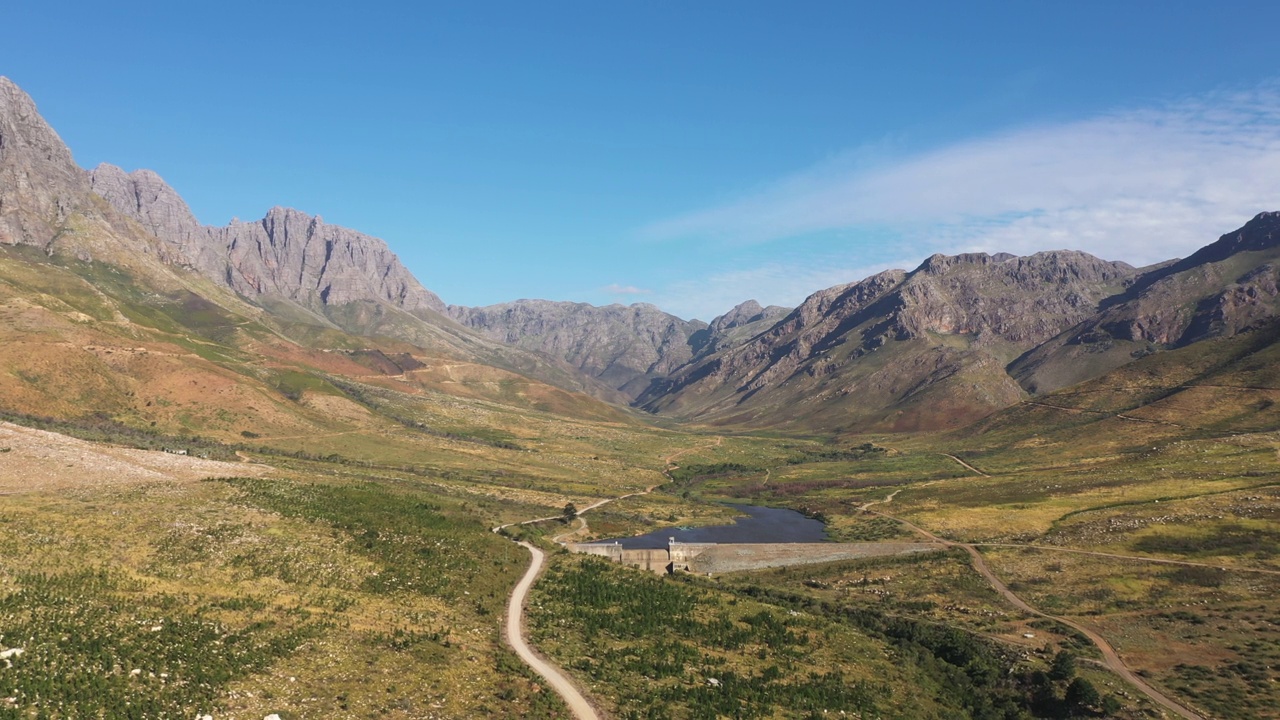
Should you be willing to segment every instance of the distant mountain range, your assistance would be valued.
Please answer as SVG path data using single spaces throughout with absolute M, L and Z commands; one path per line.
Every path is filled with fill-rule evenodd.
M 75 312 L 94 321 L 138 311 L 134 305 L 167 306 L 177 333 L 196 333 L 187 314 L 215 311 L 229 318 L 217 341 L 253 354 L 265 343 L 294 343 L 300 353 L 367 346 L 408 357 L 458 360 L 474 368 L 489 367 L 552 388 L 683 420 L 719 424 L 831 431 L 860 429 L 915 431 L 962 426 L 1033 397 L 1097 379 L 1146 356 L 1247 333 L 1272 323 L 1280 307 L 1280 213 L 1264 213 L 1187 258 L 1140 269 L 1073 251 L 1044 252 L 1025 257 L 1000 254 L 935 255 L 910 272 L 894 270 L 814 293 L 794 310 L 747 301 L 710 323 L 678 318 L 648 304 L 601 306 L 527 299 L 478 308 L 447 305 L 415 279 L 383 241 L 290 209 L 273 207 L 261 221 L 217 227 L 201 226 L 178 193 L 151 171 L 126 172 L 108 164 L 84 171 L 26 94 L 6 78 L 0 78 L 0 245 L 37 251 L 0 256 L 8 264 L 61 258 L 66 270 L 114 298 L 111 313 Z M 15 269 L 4 292 L 12 300 L 60 312 L 45 292 L 24 288 Z M 103 285 L 102 265 L 127 276 L 129 299 Z M 29 397 L 21 381 L 0 385 L 9 398 Z M 103 412 L 121 412 L 126 400 L 103 401 Z M 585 400 L 559 404 L 609 414 Z M 11 339 L 30 340 L 9 321 Z
M 562 358 L 579 369 L 633 399 L 681 367 L 735 346 L 764 330 L 790 310 L 779 306 L 763 307 L 749 300 L 708 324 L 698 320 L 687 321 L 664 312 L 652 305 L 643 303 L 597 307 L 588 304 L 539 300 L 521 300 L 479 308 L 450 306 L 448 312 L 456 320 L 488 336 L 511 344 Z

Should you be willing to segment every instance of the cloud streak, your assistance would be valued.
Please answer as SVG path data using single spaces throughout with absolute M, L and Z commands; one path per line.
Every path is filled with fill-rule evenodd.
M 763 190 L 731 202 L 656 222 L 641 230 L 641 236 L 656 240 L 710 240 L 736 244 L 763 244 L 835 230 L 888 229 L 898 240 L 893 255 L 920 258 L 932 253 L 979 250 L 1024 253 L 1060 248 L 1080 249 L 1107 258 L 1145 264 L 1187 254 L 1240 225 L 1259 211 L 1280 209 L 1280 85 L 1267 85 L 1244 91 L 1220 92 L 1166 103 L 1157 107 L 1116 111 L 1080 121 L 1020 128 L 906 157 L 873 161 L 868 151 L 854 151 L 837 160 L 779 180 Z
M 649 295 L 652 291 L 647 289 L 643 289 L 633 285 L 622 285 L 614 283 L 601 288 L 603 292 L 613 295 Z

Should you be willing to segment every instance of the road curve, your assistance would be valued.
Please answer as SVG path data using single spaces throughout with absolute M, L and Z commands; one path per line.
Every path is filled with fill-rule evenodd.
M 525 640 L 523 626 L 524 609 L 528 592 L 542 570 L 545 560 L 545 553 L 530 543 L 517 541 L 533 555 L 530 567 L 513 590 L 508 603 L 505 630 L 506 639 L 519 658 L 545 680 L 562 698 L 575 718 L 579 720 L 600 720 L 601 716 L 581 692 L 558 667 L 538 655 Z M 642 491 L 613 498 L 607 498 L 591 504 L 578 511 L 579 529 L 556 537 L 552 540 L 563 545 L 562 538 L 586 528 L 586 520 L 581 514 L 618 500 L 650 493 L 670 480 L 669 474 L 666 481 L 651 486 Z M 552 516 L 503 525 L 492 528 L 493 533 L 500 533 L 503 529 L 517 525 L 526 525 L 559 519 L 563 516 Z M 667 465 L 664 475 L 675 467 L 674 460 L 680 456 L 701 448 L 695 447 L 674 453 L 663 460 Z M 723 437 L 718 436 L 710 446 L 719 446 L 723 441 Z
M 545 555 L 541 550 L 526 542 L 517 543 L 531 552 L 532 560 L 531 565 L 513 591 L 508 604 L 505 632 L 507 641 L 522 660 L 548 683 L 562 697 L 573 716 L 579 720 L 600 720 L 600 716 L 578 689 L 558 668 L 535 653 L 525 641 L 523 629 L 523 612 L 528 592 L 544 565 Z
M 1052 620 L 1075 629 L 1087 637 L 1101 652 L 1105 666 L 1142 692 L 1155 702 L 1186 720 L 1205 720 L 1202 716 L 1160 692 L 1128 668 L 1108 641 L 1089 627 L 1065 618 L 1048 614 L 1030 605 L 1010 590 L 987 565 L 983 556 L 973 544 L 947 540 L 903 519 L 868 510 L 870 513 L 893 519 L 929 539 L 945 546 L 963 548 L 970 556 L 974 567 L 1002 597 L 1015 606 L 1032 615 Z

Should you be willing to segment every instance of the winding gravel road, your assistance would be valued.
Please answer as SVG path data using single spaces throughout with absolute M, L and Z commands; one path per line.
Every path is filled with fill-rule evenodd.
M 1055 621 L 1072 628 L 1086 636 L 1101 652 L 1105 666 L 1161 706 L 1186 720 L 1205 720 L 1202 716 L 1159 691 L 1129 669 L 1112 645 L 1096 631 L 1076 621 L 1046 613 L 1030 605 L 1006 586 L 989 567 L 975 545 L 942 538 L 906 520 L 872 510 L 866 510 L 872 514 L 892 519 L 932 541 L 947 547 L 963 548 L 970 556 L 974 569 L 1006 600 L 1026 613 Z
M 523 624 L 524 610 L 528 592 L 541 572 L 545 561 L 545 553 L 533 545 L 526 542 L 517 542 L 531 553 L 532 561 L 528 570 L 513 590 L 508 603 L 505 632 L 506 638 L 518 657 L 539 675 L 544 678 L 561 697 L 577 720 L 600 720 L 601 716 L 572 681 L 559 668 L 536 653 L 525 640 Z M 582 508 L 578 513 L 581 527 L 577 530 L 557 536 L 554 541 L 563 545 L 562 538 L 586 529 L 586 521 L 582 514 L 612 502 L 650 493 L 666 482 L 648 487 L 643 491 L 601 500 Z M 667 466 L 664 474 L 675 468 L 674 461 L 683 455 L 704 448 L 699 446 L 674 453 L 663 460 Z M 493 528 L 493 532 L 498 533 L 505 528 L 515 525 L 525 525 L 559 519 L 560 515 L 523 521 Z M 722 445 L 723 437 L 718 436 L 707 447 L 716 447 Z
M 532 558 L 531 565 L 513 591 L 508 605 L 505 631 L 507 640 L 519 657 L 538 674 L 543 677 L 564 700 L 575 718 L 579 720 L 599 720 L 601 716 L 567 676 L 562 673 L 559 668 L 539 656 L 525 641 L 523 629 L 523 613 L 528 592 L 544 567 L 545 555 L 541 550 L 526 542 L 517 543 L 531 552 Z

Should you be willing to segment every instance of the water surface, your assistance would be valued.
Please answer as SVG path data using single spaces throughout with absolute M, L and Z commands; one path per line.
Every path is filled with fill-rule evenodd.
M 674 537 L 678 542 L 739 544 L 748 543 L 805 543 L 828 542 L 825 527 L 822 523 L 793 510 L 740 504 L 727 504 L 746 515 L 735 519 L 733 524 L 682 529 L 678 527 L 663 528 L 638 536 L 597 541 L 602 544 L 620 543 L 625 549 L 651 549 L 668 547 L 668 540 Z

